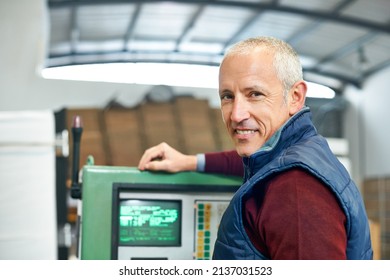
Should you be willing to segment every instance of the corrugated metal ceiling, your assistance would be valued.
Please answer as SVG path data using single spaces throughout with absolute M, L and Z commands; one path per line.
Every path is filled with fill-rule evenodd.
M 226 49 L 233 43 L 244 38 L 263 35 L 278 37 L 290 43 L 301 56 L 306 80 L 327 84 L 340 92 L 345 84 L 351 84 L 360 87 L 366 78 L 390 65 L 390 0 L 316 0 L 304 1 L 296 0 L 186 1 L 141 1 L 131 0 L 125 1 L 81 0 L 77 1 L 59 0 L 49 0 L 50 26 L 50 44 L 47 67 L 92 63 L 127 62 L 158 62 L 218 65 Z

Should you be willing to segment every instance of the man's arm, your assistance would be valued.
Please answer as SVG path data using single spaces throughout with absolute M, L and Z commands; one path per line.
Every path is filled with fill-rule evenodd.
M 230 175 L 243 176 L 243 164 L 241 159 L 235 150 L 229 151 L 209 153 L 194 155 L 186 155 L 173 148 L 166 143 L 162 143 L 146 150 L 140 160 L 138 166 L 139 170 L 164 171 L 171 172 L 171 173 L 183 171 L 197 171 L 209 173 L 216 173 Z
M 210 173 L 216 173 L 228 175 L 233 175 L 243 177 L 244 173 L 244 169 L 242 159 L 234 149 L 229 151 L 218 152 L 210 153 L 205 153 L 205 172 Z

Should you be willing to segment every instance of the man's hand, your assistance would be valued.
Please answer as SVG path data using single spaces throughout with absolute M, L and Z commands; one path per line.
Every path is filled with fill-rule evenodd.
M 139 170 L 161 171 L 165 171 L 169 172 L 174 173 L 182 171 L 195 171 L 197 166 L 197 159 L 195 155 L 186 155 L 179 152 L 167 144 L 163 142 L 146 150 L 140 160 L 138 166 Z

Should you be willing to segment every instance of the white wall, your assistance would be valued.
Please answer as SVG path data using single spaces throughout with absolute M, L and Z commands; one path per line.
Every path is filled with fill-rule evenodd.
M 390 101 L 390 94 L 389 90 L 390 86 L 390 66 L 388 68 L 369 79 L 365 84 L 363 95 L 362 114 L 365 146 L 364 163 L 364 173 L 366 177 L 390 177 Z
M 344 137 L 348 139 L 349 147 L 349 155 L 351 163 L 351 168 L 350 172 L 356 184 L 360 187 L 362 182 L 364 179 L 364 167 L 362 163 L 362 158 L 364 158 L 362 153 L 364 150 L 364 141 L 362 138 L 363 132 L 362 125 L 362 108 L 363 92 L 359 89 L 351 86 L 346 89 L 344 93 L 345 98 L 348 100 L 348 106 L 346 111 L 344 115 L 345 119 L 344 132 Z
M 390 66 L 379 73 L 367 79 L 362 89 L 358 89 L 352 86 L 348 87 L 344 94 L 351 104 L 346 115 L 346 125 L 345 130 L 351 146 L 351 158 L 353 162 L 353 171 L 354 179 L 360 182 L 363 178 L 390 177 L 390 147 L 389 143 L 390 137 L 390 94 L 388 90 L 390 87 Z
M 45 259 L 50 260 L 57 259 L 57 237 L 55 173 L 55 150 L 53 145 L 55 137 L 54 129 L 55 125 L 54 117 L 51 111 L 28 111 L 20 112 L 0 111 L 0 131 L 5 132 L 0 134 L 0 260 L 8 259 L 17 260 Z
M 42 0 L 18 0 L 16 1 L 0 1 L 0 37 L 2 41 L 0 48 L 0 110 L 40 110 L 45 109 L 58 110 L 64 107 L 103 107 L 113 96 L 119 96 L 118 101 L 127 106 L 137 104 L 151 86 L 122 84 L 50 80 L 45 80 L 39 76 L 39 70 L 43 65 L 48 37 L 48 21 L 46 1 Z M 346 91 L 346 95 L 351 104 L 347 114 L 346 134 L 350 140 L 353 177 L 358 181 L 367 176 L 390 176 L 390 150 L 387 143 L 390 138 L 390 129 L 386 121 L 390 120 L 390 112 L 388 104 L 390 104 L 390 95 L 387 89 L 390 88 L 390 68 L 368 79 L 363 89 L 357 89 L 350 85 Z M 214 105 L 218 103 L 216 90 L 207 89 L 175 88 L 176 93 L 191 93 L 198 97 L 210 99 L 210 103 Z

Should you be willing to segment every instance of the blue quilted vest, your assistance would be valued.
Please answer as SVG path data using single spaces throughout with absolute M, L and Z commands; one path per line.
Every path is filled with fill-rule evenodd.
M 306 107 L 289 119 L 261 149 L 248 158 L 244 158 L 245 172 L 245 179 L 243 184 L 233 197 L 221 220 L 217 238 L 214 249 L 213 259 L 268 259 L 255 248 L 246 234 L 243 223 L 242 204 L 245 197 L 250 196 L 255 186 L 260 186 L 267 177 L 279 172 L 296 167 L 303 168 L 322 181 L 336 196 L 346 216 L 347 247 L 346 251 L 347 259 L 372 259 L 372 252 L 368 220 L 363 202 L 360 193 L 344 167 L 332 153 L 325 139 L 318 134 L 312 123 L 310 110 Z

